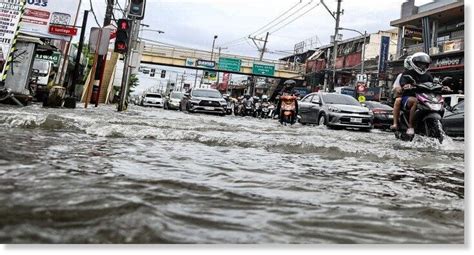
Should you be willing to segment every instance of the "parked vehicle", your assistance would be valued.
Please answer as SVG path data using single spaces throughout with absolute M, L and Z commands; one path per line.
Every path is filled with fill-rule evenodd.
M 53 62 L 51 61 L 40 59 L 35 59 L 33 63 L 33 69 L 32 76 L 30 82 L 30 89 L 34 96 L 39 101 L 44 103 L 48 96 L 49 92 L 48 86 L 49 82 L 53 79 Z
M 142 105 L 146 107 L 148 106 L 153 107 L 163 107 L 164 104 L 162 95 L 157 93 L 146 93 L 144 96 Z
M 297 97 L 295 96 L 289 95 L 285 95 L 280 97 L 281 102 L 280 117 L 280 123 L 285 124 L 290 124 L 292 125 L 296 123 L 297 117 L 297 108 L 296 110 Z
M 451 108 L 457 105 L 462 101 L 464 100 L 464 95 L 462 94 L 450 94 L 446 95 L 442 95 L 442 96 L 444 100 L 445 105 L 447 108 Z
M 464 101 L 461 101 L 460 103 L 453 107 L 448 111 L 445 114 L 444 118 L 442 119 L 442 123 L 443 129 L 447 135 L 452 136 L 464 136 L 464 121 L 465 117 L 464 110 Z
M 172 91 L 169 96 L 165 98 L 164 103 L 164 109 L 171 110 L 179 110 L 181 102 L 184 96 L 184 93 L 176 91 Z
M 218 114 L 222 116 L 226 115 L 227 102 L 219 91 L 214 89 L 192 89 L 189 94 L 187 92 L 181 102 L 180 108 L 182 112 L 197 113 L 211 113 Z
M 300 122 L 303 124 L 310 124 L 325 125 L 331 128 L 356 128 L 367 131 L 372 129 L 373 125 L 373 116 L 368 108 L 362 106 L 357 100 L 350 96 L 340 94 L 317 92 L 308 95 L 299 102 Z
M 441 93 L 443 87 L 441 83 L 429 82 L 418 84 L 414 83 L 413 89 L 416 94 L 416 97 L 418 101 L 415 119 L 415 134 L 434 138 L 438 139 L 441 144 L 444 138 L 443 133 L 443 129 L 441 121 L 445 111 L 444 106 L 444 100 Z M 409 111 L 403 108 L 400 115 L 399 128 L 395 133 L 395 136 L 399 139 L 406 141 L 411 141 L 415 137 L 406 134 L 408 127 Z
M 366 107 L 372 111 L 374 117 L 373 120 L 373 124 L 374 128 L 386 130 L 391 128 L 390 127 L 393 123 L 393 108 L 387 105 L 378 102 L 372 101 L 368 101 L 362 104 L 362 106 Z

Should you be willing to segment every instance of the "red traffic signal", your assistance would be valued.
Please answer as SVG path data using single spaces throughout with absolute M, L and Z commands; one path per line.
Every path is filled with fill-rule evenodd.
M 131 24 L 130 20 L 124 19 L 119 19 L 117 23 L 116 41 L 115 44 L 114 51 L 119 53 L 124 54 L 128 52 L 128 47 L 130 39 L 131 29 Z

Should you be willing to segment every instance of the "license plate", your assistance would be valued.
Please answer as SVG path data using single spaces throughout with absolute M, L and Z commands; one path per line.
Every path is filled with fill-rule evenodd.
M 214 110 L 214 107 L 204 107 L 205 110 L 212 111 Z
M 362 123 L 362 119 L 360 118 L 352 118 L 351 117 L 350 122 L 357 123 Z

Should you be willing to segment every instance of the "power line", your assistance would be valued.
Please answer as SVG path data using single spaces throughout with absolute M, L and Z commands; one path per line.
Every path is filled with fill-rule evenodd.
M 96 23 L 98 26 L 98 27 L 102 27 L 101 26 L 98 20 L 95 12 L 93 8 L 92 0 L 89 0 L 90 6 L 90 8 Z
M 275 30 L 274 30 L 271 32 L 270 33 L 272 34 L 282 29 L 292 23 L 299 19 L 305 15 L 319 6 L 320 6 L 321 3 L 318 3 L 317 5 L 311 8 L 299 16 L 298 16 L 289 22 L 280 27 Z
M 295 8 L 303 2 L 300 0 L 300 1 L 289 9 L 285 11 L 276 18 L 271 21 L 259 29 L 254 32 L 248 35 L 250 36 L 255 34 L 259 32 L 263 32 L 267 26 L 272 24 L 272 23 L 276 21 L 287 14 L 289 12 Z
M 312 4 L 315 1 L 311 0 L 309 3 L 298 9 L 294 12 L 292 13 L 284 19 L 275 24 L 268 28 L 268 32 L 269 31 L 286 21 L 293 17 Z M 297 18 L 293 20 L 293 21 L 297 19 L 302 16 L 302 15 L 298 16 L 297 17 Z M 307 10 L 303 15 L 308 12 Z M 314 7 L 309 10 L 316 8 Z M 320 4 L 316 5 L 317 6 Z

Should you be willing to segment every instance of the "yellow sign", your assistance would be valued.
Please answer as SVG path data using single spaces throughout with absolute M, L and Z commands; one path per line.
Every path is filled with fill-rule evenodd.
M 366 101 L 366 97 L 362 95 L 358 97 L 358 101 L 361 103 L 367 102 Z

